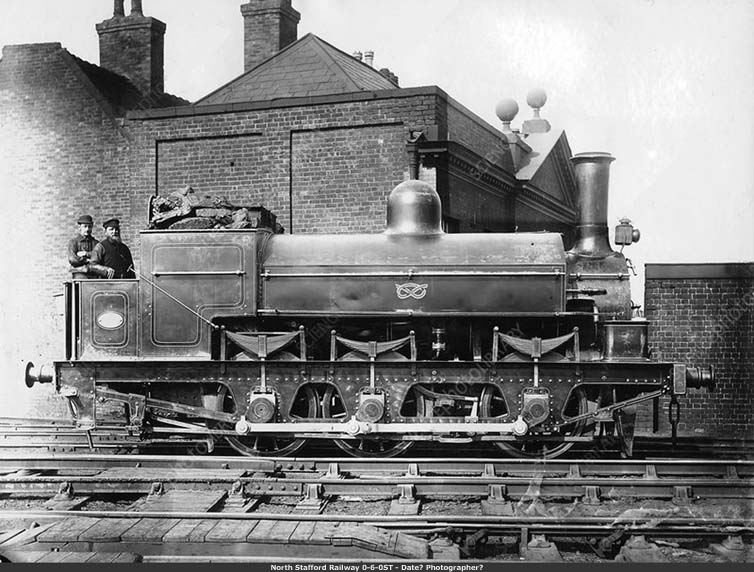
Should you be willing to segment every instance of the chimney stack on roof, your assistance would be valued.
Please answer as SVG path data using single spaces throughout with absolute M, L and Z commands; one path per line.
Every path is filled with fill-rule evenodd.
M 382 68 L 378 71 L 382 76 L 393 82 L 396 86 L 399 86 L 399 79 L 397 75 L 392 72 L 387 68 Z
M 370 50 L 371 51 L 365 51 L 364 54 L 364 63 L 371 67 L 373 67 L 374 56 L 374 52 Z
M 359 61 L 362 61 L 362 57 L 363 55 L 361 51 L 355 51 L 352 55 L 353 57 Z
M 249 71 L 287 46 L 297 40 L 297 26 L 300 19 L 300 13 L 291 7 L 291 0 L 251 0 L 245 4 L 241 5 L 241 12 L 244 18 L 244 72 Z
M 95 25 L 100 39 L 100 66 L 118 74 L 125 76 L 145 95 L 155 93 L 160 94 L 164 92 L 164 38 L 166 24 L 154 18 L 143 16 L 141 0 L 131 0 L 131 13 L 126 17 L 124 11 L 124 0 L 114 0 L 113 17 Z

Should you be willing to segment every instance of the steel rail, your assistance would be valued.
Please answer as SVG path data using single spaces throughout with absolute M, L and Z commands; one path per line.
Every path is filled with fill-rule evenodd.
M 103 468 L 115 467 L 194 468 L 239 469 L 257 471 L 291 471 L 357 473 L 379 472 L 384 473 L 411 473 L 424 474 L 439 472 L 449 475 L 471 475 L 484 473 L 498 475 L 562 475 L 575 474 L 580 477 L 600 475 L 609 476 L 642 475 L 663 477 L 677 475 L 705 475 L 754 477 L 754 460 L 744 459 L 717 460 L 713 459 L 561 459 L 545 460 L 509 458 L 456 458 L 452 457 L 383 459 L 344 457 L 263 457 L 184 455 L 131 455 L 47 453 L 20 454 L 14 451 L 10 454 L 0 449 L 0 470 L 37 468 L 45 469 L 90 468 L 96 463 Z

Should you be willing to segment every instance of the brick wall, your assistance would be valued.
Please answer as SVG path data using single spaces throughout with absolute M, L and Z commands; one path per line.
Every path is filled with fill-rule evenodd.
M 405 128 L 399 123 L 383 125 L 339 128 L 327 130 L 301 131 L 292 133 L 293 167 L 292 201 L 294 206 L 293 229 L 297 232 L 330 233 L 353 232 L 379 232 L 385 229 L 387 197 L 394 186 L 405 178 Z M 354 192 L 356 188 L 358 199 L 354 200 Z
M 0 344 L 0 371 L 3 381 L 0 391 L 0 411 L 16 411 L 33 395 L 22 385 L 23 361 L 31 359 L 38 363 L 62 354 L 62 318 L 54 294 L 62 292 L 62 281 L 69 278 L 66 244 L 76 231 L 75 221 L 80 214 L 90 213 L 98 223 L 113 215 L 126 219 L 130 213 L 129 199 L 122 186 L 123 174 L 127 172 L 123 152 L 128 148 L 128 137 L 102 103 L 101 96 L 92 88 L 71 56 L 56 43 L 4 47 L 0 67 L 0 176 L 5 220 L 13 230 L 6 233 L 5 244 L 8 265 L 4 273 L 0 306 L 3 340 Z M 127 221 L 123 238 L 130 239 L 132 230 Z M 95 236 L 102 237 L 102 227 L 95 229 Z M 39 395 L 47 395 L 47 389 L 41 389 Z
M 754 362 L 754 264 L 647 264 L 646 268 L 645 315 L 652 322 L 650 339 L 655 358 L 692 365 L 714 366 L 717 378 L 715 390 L 711 393 L 703 389 L 690 389 L 687 396 L 680 398 L 682 408 L 679 435 L 740 437 L 749 439 L 754 433 L 754 374 L 751 369 Z M 667 408 L 664 400 L 661 418 L 661 430 L 668 431 Z M 645 425 L 649 414 L 644 411 Z
M 151 194 L 163 195 L 189 184 L 199 193 L 225 196 L 238 204 L 264 206 L 274 212 L 283 226 L 296 232 L 355 232 L 378 231 L 384 228 L 386 198 L 393 187 L 409 176 L 405 144 L 411 129 L 424 129 L 435 122 L 437 98 L 421 89 L 404 95 L 380 98 L 357 96 L 349 97 L 320 97 L 314 101 L 273 108 L 250 104 L 247 110 L 234 106 L 209 106 L 197 108 L 194 116 L 178 117 L 158 110 L 130 114 L 127 127 L 133 138 L 129 193 L 134 206 L 133 217 L 145 225 L 147 220 L 146 205 Z
M 166 195 L 189 184 L 199 194 L 209 193 L 224 196 L 233 203 L 246 206 L 266 203 L 267 189 L 259 183 L 263 178 L 271 149 L 260 133 L 244 133 L 240 132 L 217 137 L 186 139 L 165 139 L 157 142 L 158 165 L 158 195 Z

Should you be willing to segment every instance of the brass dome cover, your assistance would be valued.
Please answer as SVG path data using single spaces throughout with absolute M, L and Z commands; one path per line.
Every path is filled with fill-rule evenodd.
M 407 180 L 396 186 L 389 195 L 387 209 L 387 227 L 384 234 L 395 235 L 431 235 L 442 234 L 442 208 L 439 196 L 432 186 L 420 180 Z

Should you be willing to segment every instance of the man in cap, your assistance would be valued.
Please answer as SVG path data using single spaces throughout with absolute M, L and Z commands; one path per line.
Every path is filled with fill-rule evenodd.
M 90 215 L 82 215 L 77 219 L 78 230 L 77 234 L 68 243 L 68 258 L 71 265 L 72 278 L 75 280 L 95 278 L 98 277 L 89 270 L 90 255 L 98 241 L 92 236 L 93 220 Z
M 112 218 L 104 222 L 105 238 L 92 249 L 90 268 L 99 275 L 108 278 L 122 279 L 136 277 L 131 253 L 128 247 L 121 241 L 119 219 Z

